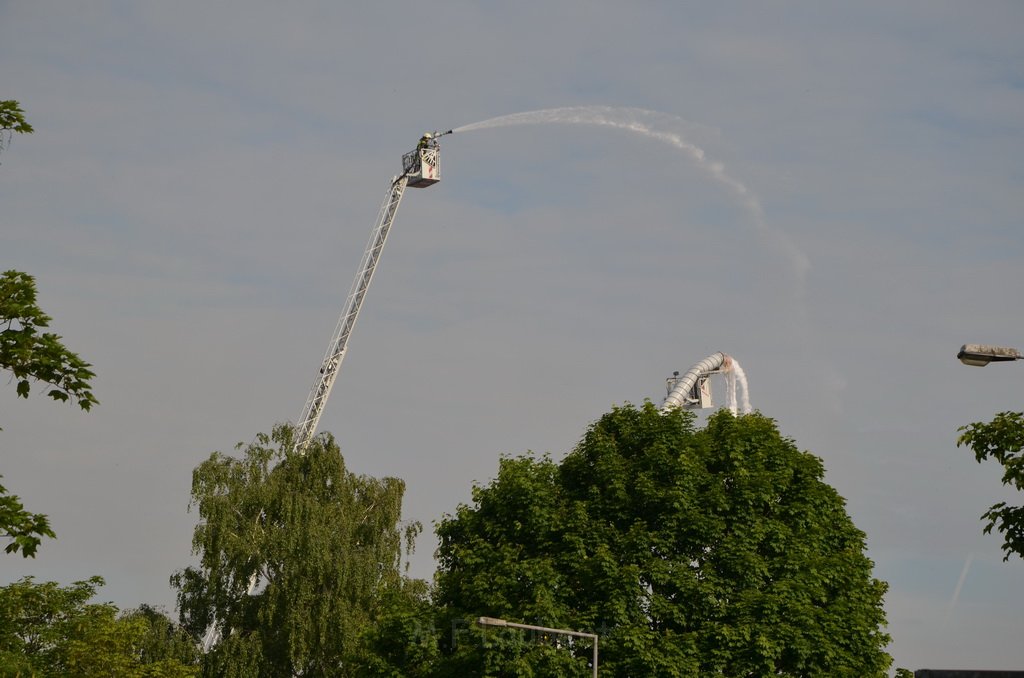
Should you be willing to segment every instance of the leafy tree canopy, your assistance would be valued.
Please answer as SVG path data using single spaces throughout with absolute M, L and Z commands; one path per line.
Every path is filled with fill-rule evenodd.
M 190 678 L 199 674 L 194 659 L 171 648 L 157 648 L 166 638 L 154 634 L 152 623 L 136 613 L 118 617 L 118 609 L 110 604 L 89 602 L 103 582 L 98 576 L 63 588 L 53 581 L 37 585 L 30 577 L 0 588 L 0 675 L 53 677 L 74 676 L 81 678 L 116 676 L 124 678 Z
M 221 641 L 205 656 L 204 674 L 214 676 L 358 676 L 368 630 L 385 611 L 387 596 L 401 594 L 409 585 L 401 571 L 403 540 L 408 549 L 419 530 L 418 523 L 402 528 L 401 511 L 404 483 L 394 478 L 376 479 L 349 473 L 335 441 L 328 433 L 319 435 L 300 452 L 295 450 L 292 426 L 281 425 L 243 448 L 240 458 L 215 453 L 194 470 L 191 506 L 198 508 L 200 520 L 194 532 L 193 551 L 201 557 L 200 566 L 181 570 L 173 576 L 184 628 L 200 638 L 212 623 L 221 631 Z
M 434 676 L 435 663 L 439 656 L 438 634 L 434 618 L 434 609 L 429 597 L 426 582 L 407 579 L 403 588 L 388 590 L 382 598 L 379 612 L 373 624 L 365 628 L 360 650 L 352 660 L 354 674 L 366 678 L 429 678 Z
M 137 651 L 143 663 L 149 665 L 173 664 L 175 662 L 188 666 L 195 666 L 197 675 L 200 656 L 197 640 L 178 625 L 161 609 L 144 604 L 136 608 L 124 612 L 121 618 L 142 628 L 145 632 L 137 646 Z
M 973 423 L 960 428 L 961 435 L 958 440 L 958 446 L 967 446 L 973 451 L 978 462 L 991 458 L 1003 466 L 1002 483 L 1019 491 L 1024 489 L 1024 412 L 1004 412 L 996 415 L 992 421 L 983 423 Z M 982 515 L 982 519 L 987 521 L 984 531 L 987 535 L 995 527 L 1003 536 L 1004 561 L 1014 554 L 1024 559 L 1024 506 L 1012 506 L 1004 502 L 997 502 Z
M 780 435 L 773 421 L 758 414 L 735 417 L 725 410 L 711 417 L 703 429 L 695 429 L 693 415 L 678 411 L 662 414 L 650 404 L 616 408 L 593 424 L 575 450 L 558 463 L 547 457 L 503 458 L 495 481 L 474 488 L 473 502 L 440 521 L 435 600 L 440 609 L 439 625 L 446 633 L 436 675 L 589 676 L 590 643 L 507 630 L 486 630 L 471 623 L 479 616 L 599 633 L 601 676 L 763 676 L 872 678 L 886 676 L 891 660 L 885 651 L 884 583 L 872 577 L 872 563 L 864 554 L 864 534 L 853 525 L 840 496 L 823 481 L 823 463 Z

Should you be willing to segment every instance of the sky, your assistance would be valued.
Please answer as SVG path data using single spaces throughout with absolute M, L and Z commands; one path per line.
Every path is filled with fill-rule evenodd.
M 320 428 L 336 435 L 351 471 L 406 480 L 405 517 L 425 524 L 411 573 L 432 576 L 433 522 L 470 499 L 471 485 L 494 477 L 501 454 L 548 453 L 560 459 L 611 406 L 664 398 L 664 379 L 719 350 L 736 357 L 747 373 L 752 403 L 800 447 L 819 456 L 867 543 L 877 577 L 889 583 L 886 605 L 895 668 L 1024 669 L 1024 561 L 1003 562 L 999 536 L 982 534 L 981 513 L 996 500 L 1020 501 L 1000 484 L 1000 468 L 956 447 L 958 427 L 1022 405 L 1024 363 L 966 368 L 954 356 L 964 342 L 1024 347 L 1024 41 L 1024 5 L 1014 2 L 538 2 L 241 3 L 0 1 L 0 98 L 20 101 L 36 133 L 14 138 L 0 157 L 0 267 L 36 275 L 40 302 L 67 345 L 94 366 L 98 407 L 88 414 L 40 396 L 16 399 L 12 382 L 0 391 L 0 474 L 29 509 L 48 514 L 59 538 L 44 542 L 36 559 L 0 559 L 0 584 L 26 576 L 66 583 L 99 574 L 108 581 L 100 596 L 125 608 L 144 603 L 175 607 L 168 576 L 191 563 L 190 473 L 198 463 L 300 415 L 391 179 L 420 135 L 521 112 L 571 108 L 582 121 L 477 128 L 443 138 L 440 184 L 406 193 Z

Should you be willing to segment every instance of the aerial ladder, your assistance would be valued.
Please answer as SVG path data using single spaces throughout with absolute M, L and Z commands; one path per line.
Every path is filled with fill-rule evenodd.
M 343 310 L 322 362 L 319 374 L 312 387 L 296 426 L 295 444 L 298 450 L 302 451 L 315 434 L 320 419 L 347 351 L 348 343 L 406 188 L 423 188 L 431 186 L 440 180 L 439 147 L 438 138 L 453 133 L 449 130 L 445 132 L 428 132 L 422 136 L 416 148 L 402 156 L 402 174 L 393 179 L 380 211 Z
M 676 408 L 691 410 L 696 409 L 706 409 L 714 407 L 709 379 L 711 375 L 722 374 L 726 375 L 727 397 L 732 413 L 750 413 L 749 394 L 745 375 L 739 364 L 733 357 L 721 352 L 717 352 L 696 363 L 682 376 L 677 370 L 666 381 L 667 395 L 660 408 L 663 413 Z M 743 401 L 737 401 L 737 385 L 743 390 Z
M 342 313 L 323 360 L 319 374 L 314 383 L 298 421 L 294 441 L 296 451 L 302 453 L 315 434 L 321 416 L 347 351 L 347 346 L 405 191 L 407 187 L 426 188 L 440 181 L 440 152 L 438 138 L 453 133 L 449 130 L 445 132 L 428 132 L 422 136 L 415 149 L 402 155 L 402 173 L 393 178 L 375 224 Z M 221 638 L 220 629 L 215 621 L 208 627 L 203 639 L 203 650 L 208 652 Z M 257 577 L 254 573 L 247 590 L 250 595 L 256 590 Z

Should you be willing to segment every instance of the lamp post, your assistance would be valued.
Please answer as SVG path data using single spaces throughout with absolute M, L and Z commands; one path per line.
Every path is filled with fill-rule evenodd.
M 503 619 L 488 617 L 479 617 L 477 623 L 483 626 L 506 627 L 579 637 L 591 639 L 593 642 L 593 657 L 592 661 L 593 669 L 593 677 L 597 678 L 598 674 L 598 635 L 579 631 L 552 628 L 533 625 L 510 622 Z
M 1020 360 L 1024 359 L 1024 357 L 1017 348 L 976 344 L 964 344 L 956 356 L 964 365 L 982 367 L 991 362 L 1000 362 Z

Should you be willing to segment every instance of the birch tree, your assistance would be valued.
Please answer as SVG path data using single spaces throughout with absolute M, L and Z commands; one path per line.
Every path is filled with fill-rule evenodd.
M 403 589 L 402 557 L 420 528 L 416 523 L 404 525 L 400 516 L 405 483 L 397 478 L 377 479 L 350 473 L 332 436 L 323 432 L 300 452 L 295 449 L 292 426 L 282 425 L 240 448 L 240 457 L 214 453 L 194 470 L 191 506 L 198 510 L 200 520 L 194 531 L 193 548 L 201 563 L 174 574 L 171 584 L 177 588 L 182 625 L 200 638 L 212 623 L 220 630 L 221 640 L 205 658 L 204 675 L 233 676 L 356 676 L 353 657 L 359 655 L 367 627 L 374 624 L 386 594 Z

